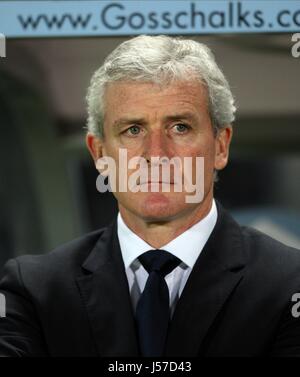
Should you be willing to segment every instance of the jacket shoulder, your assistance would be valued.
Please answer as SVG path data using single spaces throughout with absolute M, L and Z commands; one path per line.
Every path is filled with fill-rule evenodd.
M 274 253 L 280 253 L 285 252 L 289 255 L 293 255 L 297 258 L 300 257 L 300 250 L 285 244 L 258 230 L 248 226 L 240 226 L 242 235 L 244 240 L 244 243 L 249 246 L 258 248 L 262 252 L 268 254 L 271 252 L 274 256 Z
M 16 271 L 25 287 L 30 291 L 32 289 L 42 292 L 44 288 L 54 285 L 58 287 L 60 283 L 62 286 L 74 280 L 82 271 L 81 266 L 94 248 L 106 228 L 101 229 L 88 233 L 80 237 L 60 245 L 47 253 L 39 255 L 23 255 L 8 261 L 4 267 L 4 276 L 12 269 Z
M 297 281 L 300 281 L 300 250 L 286 245 L 259 231 L 250 227 L 241 226 L 241 231 L 243 242 L 243 247 L 246 252 L 248 261 L 249 264 L 264 272 L 266 277 L 272 275 L 272 276 L 276 275 L 280 280 L 286 277 L 290 279 L 297 276 Z

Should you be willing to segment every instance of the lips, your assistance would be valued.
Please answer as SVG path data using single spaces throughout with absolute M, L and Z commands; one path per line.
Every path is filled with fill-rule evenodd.
M 164 184 L 162 183 L 167 184 L 174 184 L 174 182 L 157 181 L 145 181 L 143 182 L 144 181 L 140 182 L 140 185 L 145 184 Z

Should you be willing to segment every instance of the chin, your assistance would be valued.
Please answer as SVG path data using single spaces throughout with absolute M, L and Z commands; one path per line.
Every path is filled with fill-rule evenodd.
M 191 204 L 187 204 L 185 201 L 185 195 L 178 195 L 178 193 L 164 193 L 160 192 L 156 193 L 143 193 L 139 192 L 131 195 L 122 196 L 120 195 L 117 199 L 123 208 L 147 222 L 169 221 L 177 217 L 183 212 L 187 211 Z
M 179 198 L 169 197 L 162 193 L 152 193 L 146 197 L 141 203 L 139 207 L 139 211 L 142 217 L 147 221 L 157 221 L 155 220 L 163 221 L 167 221 L 177 216 L 176 215 L 183 209 L 184 205 L 180 205 L 181 200 L 180 202 Z

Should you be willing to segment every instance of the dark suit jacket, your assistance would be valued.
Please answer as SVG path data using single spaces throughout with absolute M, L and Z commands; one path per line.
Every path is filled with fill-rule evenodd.
M 243 356 L 300 355 L 300 320 L 291 315 L 292 295 L 300 290 L 300 252 L 284 245 L 252 229 L 239 226 L 222 207 L 218 204 L 218 221 L 192 271 L 177 306 L 171 322 L 164 356 Z M 123 264 L 114 221 L 111 225 L 60 247 L 48 254 L 39 256 L 24 256 L 8 261 L 0 285 L 0 291 L 6 295 L 7 307 L 6 318 L 0 318 L 0 355 L 11 356 L 139 356 L 134 320 L 127 280 Z

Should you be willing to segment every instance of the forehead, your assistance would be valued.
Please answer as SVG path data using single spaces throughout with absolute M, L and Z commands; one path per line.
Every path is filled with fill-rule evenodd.
M 166 112 L 183 111 L 188 111 L 196 113 L 207 113 L 207 93 L 206 89 L 200 81 L 180 81 L 165 85 L 161 85 L 150 82 L 142 82 L 124 81 L 120 82 L 111 83 L 107 86 L 105 94 L 105 120 L 111 120 L 121 115 L 138 115 L 143 116 L 155 113 L 165 115 Z

